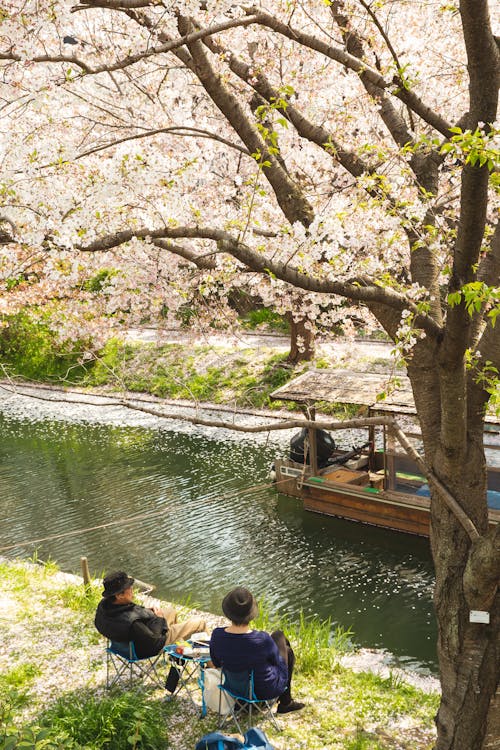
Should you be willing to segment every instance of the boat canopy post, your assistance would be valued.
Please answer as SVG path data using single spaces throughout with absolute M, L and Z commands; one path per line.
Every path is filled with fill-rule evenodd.
M 392 490 L 396 490 L 395 450 L 396 452 L 395 443 L 395 436 L 391 426 L 384 426 L 384 448 L 385 466 L 386 488 Z
M 309 459 L 312 475 L 315 476 L 318 474 L 317 449 L 316 434 L 316 427 L 308 427 L 309 451 Z M 307 412 L 308 420 L 314 422 L 316 417 L 316 410 L 314 405 L 308 404 L 307 407 Z

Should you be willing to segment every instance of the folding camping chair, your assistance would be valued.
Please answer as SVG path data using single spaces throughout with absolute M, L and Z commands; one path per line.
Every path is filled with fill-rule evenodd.
M 218 687 L 220 691 L 219 702 L 219 729 L 223 728 L 233 720 L 240 734 L 244 734 L 241 724 L 247 724 L 248 729 L 253 726 L 254 719 L 269 719 L 277 731 L 281 730 L 272 712 L 272 709 L 278 698 L 265 700 L 256 698 L 254 687 L 254 671 L 232 672 L 222 668 L 222 680 Z M 227 707 L 222 710 L 222 700 L 223 694 L 234 700 L 224 702 Z
M 106 685 L 107 689 L 119 684 L 127 684 L 131 688 L 134 681 L 150 682 L 157 687 L 163 688 L 164 680 L 158 672 L 158 667 L 165 664 L 163 649 L 155 656 L 141 658 L 137 657 L 133 641 L 127 642 L 108 641 L 106 652 Z

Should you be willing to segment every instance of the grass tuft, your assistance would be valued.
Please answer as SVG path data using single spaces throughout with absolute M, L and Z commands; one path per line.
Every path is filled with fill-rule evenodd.
M 338 626 L 332 630 L 332 619 L 321 620 L 306 616 L 301 610 L 298 621 L 294 621 L 285 616 L 275 617 L 271 616 L 266 602 L 262 599 L 259 603 L 259 616 L 254 622 L 255 628 L 271 632 L 277 629 L 283 630 L 293 646 L 297 661 L 297 668 L 301 673 L 309 675 L 323 671 L 334 671 L 338 669 L 340 656 L 353 650 L 352 639 L 352 631 Z

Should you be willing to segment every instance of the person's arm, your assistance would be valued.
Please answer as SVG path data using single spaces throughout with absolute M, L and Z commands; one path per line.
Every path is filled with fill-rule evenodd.
M 158 654 L 165 644 L 167 632 L 168 628 L 166 622 L 163 618 L 157 618 L 162 621 L 157 623 L 158 629 L 152 630 L 144 621 L 136 620 L 133 624 L 131 630 L 131 639 L 134 643 L 137 656 L 141 658 Z
M 272 665 L 276 666 L 283 660 L 280 654 L 280 652 L 276 643 L 269 634 L 265 642 L 266 655 L 268 662 Z
M 211 661 L 215 667 L 221 667 L 222 663 L 220 656 L 217 652 L 218 652 L 217 643 L 217 635 L 215 631 L 213 631 L 209 646 L 210 648 L 210 655 Z

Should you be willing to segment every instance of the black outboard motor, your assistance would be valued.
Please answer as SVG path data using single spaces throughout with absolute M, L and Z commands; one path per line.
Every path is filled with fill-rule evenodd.
M 326 430 L 315 430 L 316 442 L 316 451 L 318 468 L 323 468 L 328 465 L 328 460 L 336 447 L 335 442 L 331 435 Z M 304 448 L 305 442 L 308 436 L 308 432 L 307 428 L 302 428 L 300 432 L 296 434 L 291 438 L 290 445 L 290 460 L 303 464 L 304 462 Z M 305 462 L 309 464 L 309 451 L 307 450 Z

